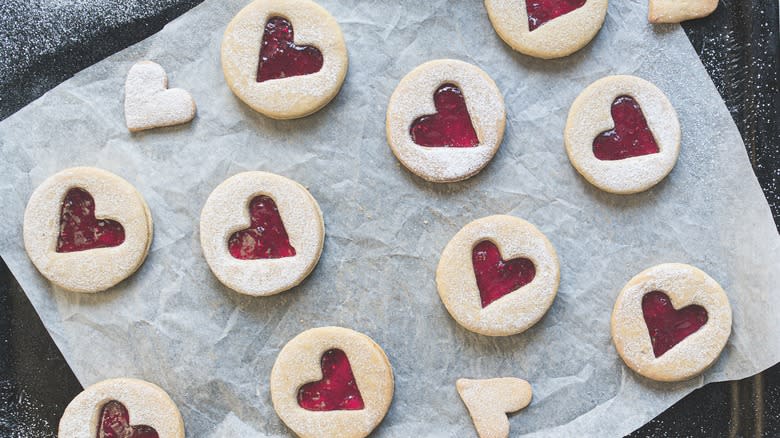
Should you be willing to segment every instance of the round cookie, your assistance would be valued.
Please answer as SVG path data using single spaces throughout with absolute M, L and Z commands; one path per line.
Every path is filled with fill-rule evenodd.
M 607 76 L 588 86 L 575 100 L 570 110 L 564 132 L 564 140 L 567 153 L 572 164 L 585 179 L 602 190 L 617 194 L 632 194 L 646 190 L 654 186 L 670 173 L 676 163 L 680 149 L 681 131 L 676 112 L 663 92 L 651 83 L 636 76 Z
M 223 182 L 210 194 L 201 212 L 200 239 L 205 258 L 215 276 L 226 286 L 240 293 L 255 296 L 267 296 L 287 290 L 299 284 L 315 267 L 321 254 L 324 240 L 324 224 L 321 211 L 316 201 L 305 188 L 293 180 L 267 172 L 252 171 L 234 175 Z
M 366 437 L 381 422 L 390 407 L 394 390 L 393 370 L 382 348 L 366 335 L 341 327 L 322 327 L 308 330 L 298 335 L 284 346 L 278 356 L 271 372 L 270 389 L 274 408 L 282 421 L 300 437 L 328 437 L 353 438 Z
M 318 111 L 333 99 L 340 89 L 346 75 L 348 64 L 346 45 L 338 23 L 324 8 L 309 0 L 255 0 L 239 12 L 228 25 L 223 38 L 221 50 L 222 67 L 226 81 L 233 93 L 254 110 L 274 119 L 291 119 L 303 117 Z
M 550 241 L 533 225 L 521 219 L 506 215 L 495 215 L 476 220 L 463 227 L 445 247 L 436 271 L 436 282 L 440 298 L 451 315 L 459 324 L 471 331 L 489 336 L 506 336 L 523 332 L 540 320 L 552 304 L 556 295 L 560 278 L 560 267 L 556 252 Z
M 561 0 L 554 2 L 535 0 L 485 0 L 485 6 L 493 27 L 504 42 L 520 53 L 543 59 L 559 58 L 572 54 L 587 45 L 596 35 L 602 27 L 607 12 L 608 0 Z
M 58 431 L 58 438 L 92 438 L 110 433 L 119 436 L 117 432 L 125 432 L 127 427 L 132 427 L 137 434 L 148 433 L 153 429 L 160 438 L 184 438 L 185 432 L 183 419 L 176 405 L 166 392 L 154 384 L 141 380 L 129 378 L 116 378 L 102 381 L 90 386 L 74 398 L 66 408 L 60 421 Z
M 612 312 L 611 325 L 612 338 L 618 353 L 625 363 L 638 374 L 654 380 L 668 382 L 686 380 L 701 373 L 716 361 L 727 342 L 731 332 L 732 316 L 731 308 L 726 294 L 718 283 L 701 270 L 689 265 L 672 263 L 657 265 L 638 274 L 629 281 L 618 296 Z
M 69 291 L 91 293 L 102 291 L 114 286 L 135 272 L 145 260 L 152 240 L 153 226 L 148 206 L 138 191 L 127 181 L 105 170 L 87 167 L 77 167 L 64 170 L 48 178 L 32 194 L 25 210 L 23 232 L 25 248 L 34 266 L 51 282 Z M 74 218 L 73 211 L 78 211 L 84 218 Z M 91 226 L 86 220 L 94 221 Z M 64 209 L 66 204 L 72 207 Z
M 458 60 L 445 59 L 431 61 L 420 65 L 403 78 L 390 98 L 386 118 L 386 130 L 388 143 L 396 158 L 410 171 L 431 182 L 453 182 L 466 179 L 478 173 L 494 156 L 502 142 L 506 120 L 506 115 L 503 97 L 493 80 L 483 71 L 474 65 Z

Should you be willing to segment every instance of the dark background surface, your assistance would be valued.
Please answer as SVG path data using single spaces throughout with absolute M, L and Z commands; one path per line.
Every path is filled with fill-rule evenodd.
M 0 0 L 0 121 L 80 70 L 158 31 L 169 21 L 198 4 L 202 0 Z M 778 0 L 722 0 L 716 12 L 708 18 L 684 23 L 683 27 L 727 105 L 742 135 L 754 170 L 768 199 L 776 224 L 780 216 L 780 194 L 777 187 L 780 174 L 780 131 L 778 127 Z M 5 263 L 0 260 L 0 437 L 53 437 L 63 410 L 81 387 Z M 780 365 L 776 365 L 763 373 L 740 381 L 711 384 L 692 393 L 634 433 L 630 437 L 780 437 Z

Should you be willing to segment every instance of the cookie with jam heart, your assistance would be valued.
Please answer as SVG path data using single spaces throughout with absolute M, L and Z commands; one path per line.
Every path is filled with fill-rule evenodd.
M 417 67 L 403 78 L 390 98 L 386 118 L 386 131 L 388 144 L 396 157 L 410 171 L 431 182 L 452 182 L 466 179 L 478 173 L 494 156 L 502 142 L 506 119 L 503 97 L 492 79 L 482 69 L 462 61 L 446 59 L 428 62 Z
M 274 409 L 285 424 L 299 436 L 306 438 L 359 438 L 367 436 L 379 425 L 390 407 L 394 390 L 393 370 L 382 348 L 366 335 L 342 327 L 323 327 L 308 330 L 296 336 L 282 348 L 271 371 L 270 389 Z
M 485 0 L 485 6 L 493 27 L 504 42 L 520 53 L 543 59 L 559 58 L 572 54 L 587 45 L 596 35 L 602 27 L 607 12 L 608 0 Z
M 701 270 L 687 264 L 672 263 L 658 265 L 641 272 L 629 281 L 618 296 L 613 309 L 611 321 L 612 338 L 618 353 L 628 367 L 643 376 L 654 380 L 667 382 L 686 380 L 701 373 L 716 361 L 726 344 L 731 332 L 732 314 L 727 295 L 717 282 Z
M 316 266 L 322 250 L 324 239 L 324 224 L 321 211 L 316 201 L 305 188 L 293 180 L 269 172 L 250 171 L 232 176 L 219 185 L 209 196 L 201 212 L 200 238 L 204 256 L 213 273 L 224 285 L 240 293 L 255 296 L 267 296 L 287 290 L 299 284 Z
M 332 100 L 340 89 L 347 73 L 348 59 L 345 42 L 339 25 L 329 12 L 311 0 L 255 0 L 239 12 L 228 25 L 223 38 L 221 50 L 222 67 L 227 84 L 236 96 L 257 112 L 276 119 L 292 119 L 306 116 L 319 110 Z
M 154 384 L 141 380 L 129 378 L 119 378 L 101 381 L 88 387 L 73 399 L 66 408 L 60 421 L 58 429 L 58 438 L 184 438 L 185 432 L 183 419 L 176 405 L 166 392 Z
M 114 286 L 135 272 L 145 260 L 152 240 L 153 228 L 150 211 L 141 194 L 127 181 L 105 170 L 88 167 L 78 167 L 64 170 L 46 179 L 32 194 L 25 210 L 23 230 L 23 235 L 26 252 L 37 269 L 51 282 L 69 291 L 90 293 L 102 291 Z
M 560 267 L 556 251 L 546 236 L 533 225 L 521 219 L 506 215 L 495 215 L 476 220 L 463 227 L 445 247 L 436 270 L 436 282 L 440 298 L 451 315 L 459 324 L 471 331 L 490 336 L 506 336 L 523 332 L 540 320 L 552 304 L 557 293 L 560 276 Z
M 602 190 L 617 194 L 632 194 L 646 190 L 657 184 L 671 172 L 677 160 L 680 150 L 681 130 L 675 109 L 661 90 L 651 83 L 637 77 L 624 75 L 605 77 L 588 86 L 575 100 L 570 109 L 564 132 L 565 148 L 571 163 L 586 180 Z

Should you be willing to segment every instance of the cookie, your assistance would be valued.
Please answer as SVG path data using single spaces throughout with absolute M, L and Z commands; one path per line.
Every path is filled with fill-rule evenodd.
M 103 381 L 90 386 L 74 398 L 66 408 L 60 421 L 58 431 L 58 438 L 133 437 L 131 438 L 184 438 L 185 434 L 184 424 L 181 414 L 173 401 L 164 390 L 153 384 L 142 380 L 127 378 L 118 378 Z
M 518 378 L 509 377 L 505 378 L 482 379 L 476 380 L 459 378 L 455 385 L 460 396 L 467 408 L 480 438 L 509 438 L 510 425 L 506 414 L 518 411 L 528 406 L 532 398 L 532 388 L 528 382 Z
M 274 408 L 281 419 L 297 436 L 324 438 L 330 437 L 349 438 L 366 437 L 380 423 L 388 411 L 393 397 L 394 383 L 392 368 L 383 350 L 368 336 L 348 329 L 337 327 L 324 327 L 307 330 L 289 341 L 280 352 L 272 369 L 270 387 Z
M 716 10 L 718 4 L 718 0 L 649 0 L 648 17 L 649 22 L 658 24 L 663 23 L 679 23 L 683 21 L 706 17 Z
M 459 324 L 471 331 L 490 336 L 506 336 L 523 332 L 540 320 L 552 304 L 556 295 L 560 278 L 560 266 L 556 252 L 550 241 L 534 225 L 513 216 L 495 215 L 476 220 L 463 227 L 445 247 L 436 271 L 436 282 L 440 298 L 451 315 Z
M 240 293 L 255 296 L 267 296 L 287 290 L 297 285 L 306 278 L 316 265 L 321 254 L 324 240 L 324 224 L 321 211 L 316 201 L 304 187 L 292 180 L 272 173 L 254 171 L 237 174 L 224 181 L 209 196 L 201 212 L 200 233 L 201 244 L 206 261 L 217 278 L 226 286 Z
M 417 67 L 403 78 L 390 98 L 386 119 L 386 130 L 388 143 L 396 158 L 411 172 L 431 182 L 452 182 L 466 179 L 474 175 L 487 165 L 498 150 L 503 138 L 506 116 L 503 98 L 495 83 L 486 73 L 477 67 L 462 61 L 446 59 L 427 62 Z
M 153 226 L 148 207 L 144 199 L 130 183 L 111 173 L 101 169 L 86 167 L 77 167 L 64 170 L 48 178 L 32 194 L 25 210 L 23 232 L 25 248 L 29 257 L 38 270 L 51 282 L 70 291 L 91 293 L 106 290 L 133 274 L 146 258 L 152 240 Z
M 254 110 L 266 116 L 276 119 L 292 119 L 306 116 L 319 110 L 332 100 L 339 91 L 346 76 L 348 61 L 346 46 L 340 27 L 333 17 L 322 7 L 310 0 L 255 0 L 239 12 L 228 25 L 223 38 L 221 52 L 222 66 L 226 82 L 235 95 Z
M 669 382 L 689 379 L 701 373 L 716 361 L 727 342 L 731 332 L 732 314 L 728 298 L 719 284 L 704 272 L 690 265 L 673 263 L 657 265 L 642 272 L 630 280 L 619 294 L 613 309 L 611 321 L 612 338 L 619 355 L 630 368 L 642 376 L 659 381 Z
M 594 38 L 601 28 L 605 19 L 608 4 L 606 0 L 485 0 L 485 6 L 493 27 L 504 42 L 520 53 L 543 59 L 559 58 L 572 54 L 585 46 Z
M 165 70 L 159 65 L 150 61 L 141 61 L 132 66 L 125 82 L 125 118 L 128 129 L 133 132 L 160 127 L 172 126 L 189 122 L 194 118 L 196 111 L 196 105 L 190 93 L 180 88 L 168 89 L 168 80 Z
M 676 163 L 680 149 L 681 131 L 676 112 L 664 93 L 651 83 L 633 76 L 611 76 L 600 79 L 589 86 L 576 98 L 570 109 L 564 132 L 564 141 L 570 162 L 583 177 L 599 189 L 616 194 L 633 194 L 653 187 L 670 173 Z

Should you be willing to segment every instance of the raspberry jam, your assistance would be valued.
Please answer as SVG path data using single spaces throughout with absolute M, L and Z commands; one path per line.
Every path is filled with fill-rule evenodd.
M 587 0 L 526 0 L 526 7 L 529 27 L 529 31 L 533 31 L 549 21 L 573 11 L 583 6 Z
M 256 80 L 258 82 L 310 74 L 320 71 L 323 65 L 323 56 L 318 48 L 311 46 L 300 46 L 295 44 L 293 26 L 287 19 L 277 16 L 269 19 L 266 24 L 261 45 Z
M 598 135 L 593 141 L 593 152 L 596 158 L 603 160 L 620 160 L 633 157 L 657 153 L 660 151 L 639 105 L 632 97 L 623 95 L 616 98 L 612 105 L 611 112 L 615 127 Z
M 78 188 L 71 188 L 66 194 L 61 206 L 59 233 L 56 249 L 58 253 L 74 252 L 98 248 L 119 246 L 125 239 L 125 232 L 123 227 L 119 222 L 108 219 L 96 219 L 95 214 L 95 205 L 93 197 L 85 190 Z
M 230 253 L 234 258 L 251 260 L 258 259 L 271 259 L 295 256 L 296 252 L 289 242 L 288 236 L 277 207 L 273 199 L 265 195 L 253 197 L 249 205 L 251 224 L 249 228 L 233 233 L 228 240 L 228 248 Z
M 479 140 L 472 124 L 463 94 L 457 86 L 448 83 L 439 87 L 434 94 L 434 103 L 436 110 L 436 114 L 422 116 L 416 119 L 411 125 L 410 132 L 412 139 L 417 145 L 431 147 L 473 147 L 479 145 Z
M 503 260 L 497 246 L 490 241 L 486 240 L 477 244 L 472 250 L 472 261 L 483 308 L 504 296 L 530 283 L 535 278 L 535 267 L 532 261 L 526 258 L 518 258 L 507 261 Z
M 364 410 L 364 403 L 357 385 L 348 359 L 345 353 L 339 349 L 332 349 L 325 352 L 321 359 L 322 380 L 308 383 L 300 387 L 297 397 L 298 403 L 302 408 L 311 411 L 356 410 Z
M 659 357 L 690 335 L 700 329 L 708 320 L 707 310 L 698 305 L 689 305 L 679 310 L 675 310 L 669 298 L 664 292 L 654 291 L 646 294 L 642 301 L 642 310 L 651 340 L 655 357 Z
M 116 400 L 113 400 L 106 403 L 102 408 L 96 438 L 159 438 L 158 434 L 154 428 L 145 425 L 131 426 L 129 422 L 129 415 L 128 411 L 124 405 Z

